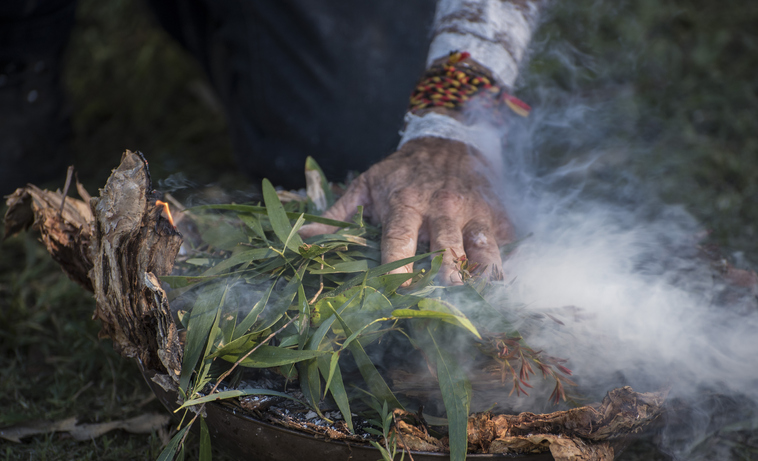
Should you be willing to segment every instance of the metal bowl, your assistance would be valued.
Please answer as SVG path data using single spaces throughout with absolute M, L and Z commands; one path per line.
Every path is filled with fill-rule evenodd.
M 233 407 L 217 402 L 211 402 L 206 405 L 206 422 L 215 447 L 235 458 L 280 461 L 290 461 L 298 459 L 307 459 L 311 461 L 336 461 L 340 460 L 361 461 L 376 461 L 381 459 L 380 451 L 367 444 L 363 445 L 333 440 L 273 425 L 257 420 Z M 143 370 L 143 375 L 151 389 L 166 408 L 172 412 L 178 407 L 176 393 L 167 391 L 152 381 L 153 372 Z M 469 454 L 466 459 L 480 460 L 489 459 L 505 460 L 554 461 L 550 453 L 525 455 L 491 454 Z M 412 451 L 414 461 L 441 461 L 449 459 L 449 454 Z

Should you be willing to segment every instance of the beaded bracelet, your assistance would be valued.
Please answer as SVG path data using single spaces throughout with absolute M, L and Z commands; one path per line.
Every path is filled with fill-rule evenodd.
M 521 116 L 527 117 L 531 109 L 529 105 L 509 94 L 497 84 L 489 71 L 471 60 L 468 52 L 452 51 L 445 63 L 433 65 L 427 71 L 411 95 L 409 107 L 409 112 L 414 113 L 424 109 L 435 107 L 441 107 L 454 110 L 460 110 L 468 101 L 476 100 L 479 107 L 498 113 L 503 104 L 507 105 L 512 111 Z

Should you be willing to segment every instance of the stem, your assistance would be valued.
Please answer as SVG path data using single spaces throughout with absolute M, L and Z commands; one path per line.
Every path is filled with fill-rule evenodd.
M 266 338 L 234 363 L 233 365 L 228 371 L 221 375 L 212 389 L 209 394 L 213 394 L 222 381 L 245 359 L 263 345 L 269 341 L 275 336 L 286 328 L 299 317 L 300 313 L 291 319 L 283 326 L 276 331 L 272 333 Z M 201 405 L 200 409 L 196 411 L 195 415 L 188 424 L 188 427 L 192 425 L 198 417 L 202 413 L 207 402 Z M 186 431 L 178 446 L 182 446 L 189 431 Z

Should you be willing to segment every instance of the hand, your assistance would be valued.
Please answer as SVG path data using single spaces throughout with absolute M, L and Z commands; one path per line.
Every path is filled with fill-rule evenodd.
M 493 167 L 476 150 L 460 142 L 438 138 L 427 137 L 409 141 L 398 151 L 372 167 L 353 181 L 345 193 L 324 215 L 331 219 L 348 220 L 354 215 L 359 205 L 364 206 L 364 216 L 382 225 L 381 251 L 383 264 L 416 255 L 417 242 L 430 241 L 430 251 L 444 250 L 443 263 L 438 276 L 442 284 L 461 284 L 461 279 L 454 260 L 464 255 L 470 260 L 480 264 L 484 271 L 499 273 L 502 263 L 498 247 L 512 240 L 512 228 L 484 172 Z M 337 228 L 315 223 L 303 227 L 299 233 L 304 237 L 333 232 Z M 413 269 L 411 263 L 391 272 L 410 273 Z

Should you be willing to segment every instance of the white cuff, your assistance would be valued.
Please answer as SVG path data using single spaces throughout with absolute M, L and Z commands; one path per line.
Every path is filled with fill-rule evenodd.
M 500 166 L 502 162 L 502 150 L 501 137 L 496 128 L 486 124 L 466 125 L 451 117 L 433 112 L 428 112 L 422 116 L 418 116 L 409 112 L 405 115 L 406 128 L 400 132 L 401 138 L 398 149 L 411 140 L 424 137 L 434 137 L 459 141 L 475 148 L 480 152 L 495 166 Z

